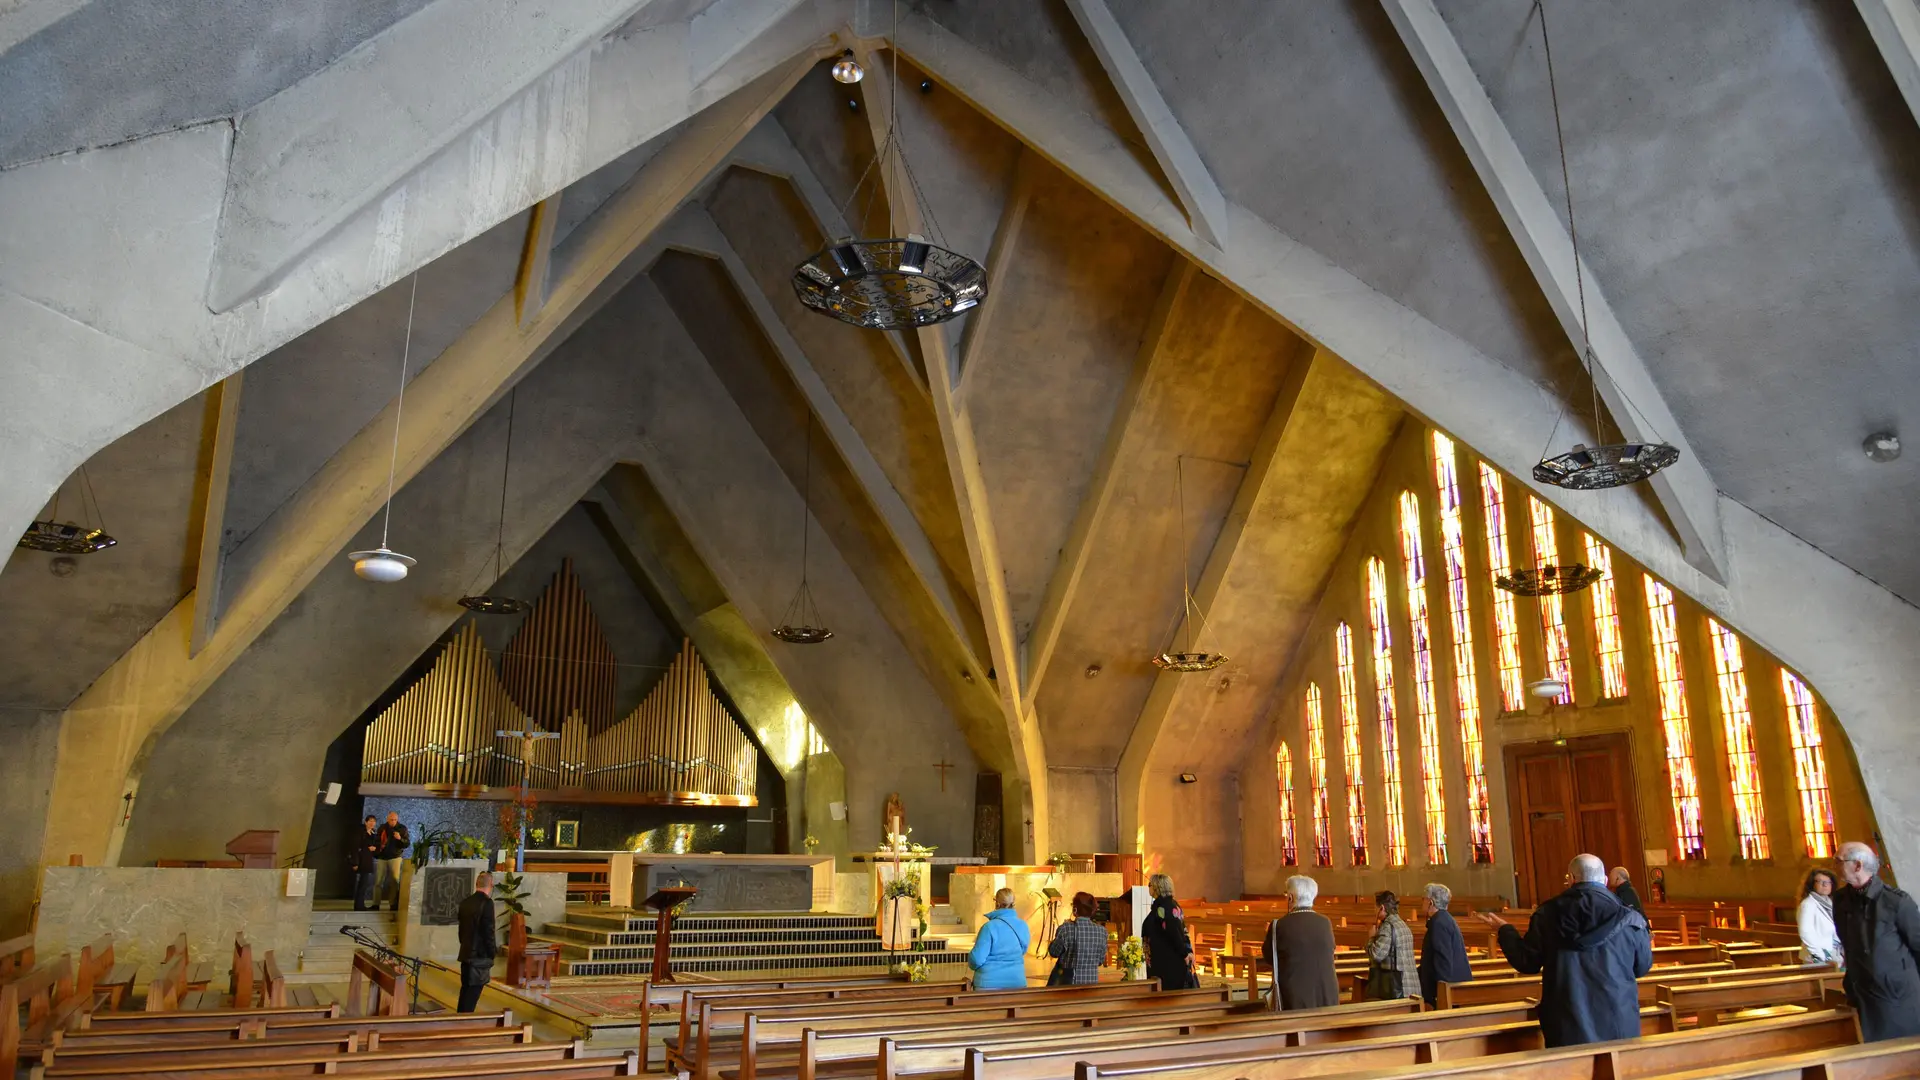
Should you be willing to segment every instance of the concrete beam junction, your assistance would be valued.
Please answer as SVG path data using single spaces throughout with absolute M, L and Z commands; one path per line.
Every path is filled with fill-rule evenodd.
M 1920 4 L 1913 0 L 1855 0 L 1855 4 L 1889 70 L 1916 119 L 1920 122 Z
M 224 538 L 225 516 L 244 374 L 244 370 L 227 378 L 211 390 L 215 429 L 207 475 L 193 601 L 193 616 L 188 652 L 195 655 L 204 647 L 218 621 L 225 552 Z

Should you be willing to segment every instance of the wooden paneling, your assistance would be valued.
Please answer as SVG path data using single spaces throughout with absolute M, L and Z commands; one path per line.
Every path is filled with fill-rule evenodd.
M 1626 735 L 1617 733 L 1563 740 L 1510 745 L 1505 748 L 1520 904 L 1532 905 L 1563 891 L 1566 867 L 1580 852 L 1595 854 L 1609 866 L 1624 866 L 1644 885 L 1643 853 L 1632 839 L 1639 836 L 1633 799 L 1631 756 Z

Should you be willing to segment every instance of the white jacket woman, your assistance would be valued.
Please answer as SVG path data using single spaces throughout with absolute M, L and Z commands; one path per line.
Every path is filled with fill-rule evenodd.
M 1802 963 L 1841 963 L 1844 959 L 1833 916 L 1832 897 L 1835 883 L 1832 874 L 1825 870 L 1816 869 L 1810 873 L 1803 888 L 1803 896 L 1797 910 L 1797 921 L 1802 948 Z

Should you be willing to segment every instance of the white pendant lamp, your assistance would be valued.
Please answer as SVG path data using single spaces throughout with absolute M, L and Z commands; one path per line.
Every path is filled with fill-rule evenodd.
M 392 550 L 388 546 L 392 498 L 396 474 L 399 439 L 410 350 L 411 330 L 414 316 L 418 274 L 416 270 L 411 286 L 402 361 L 399 392 L 397 396 L 394 434 L 381 544 L 375 549 L 352 552 L 347 556 L 353 562 L 354 572 L 363 579 L 378 583 L 394 583 L 404 579 L 418 560 Z

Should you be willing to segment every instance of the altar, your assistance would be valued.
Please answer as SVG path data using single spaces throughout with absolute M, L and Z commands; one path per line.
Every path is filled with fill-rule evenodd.
M 835 862 L 831 855 L 686 854 L 582 851 L 568 853 L 579 861 L 605 859 L 608 864 L 608 903 L 614 907 L 632 908 L 661 887 L 684 884 L 700 890 L 687 907 L 690 912 L 800 912 L 828 910 L 833 900 Z

